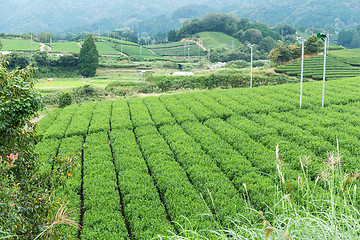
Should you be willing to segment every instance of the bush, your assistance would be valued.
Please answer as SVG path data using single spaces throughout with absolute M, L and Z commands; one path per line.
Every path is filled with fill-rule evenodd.
M 72 101 L 72 97 L 70 93 L 64 93 L 60 96 L 59 101 L 59 108 L 63 108 L 69 105 L 71 105 Z
M 54 224 L 52 215 L 59 206 L 57 199 L 54 199 L 54 191 L 59 187 L 63 185 L 66 179 L 64 176 L 70 175 L 75 164 L 72 158 L 67 159 L 60 157 L 51 159 L 52 165 L 48 170 L 40 171 L 40 167 L 44 164 L 39 159 L 34 152 L 34 146 L 38 138 L 31 129 L 32 125 L 29 120 L 36 115 L 37 111 L 41 108 L 41 101 L 39 93 L 34 88 L 35 81 L 32 77 L 33 69 L 29 67 L 19 70 L 8 72 L 3 62 L 0 62 L 0 72 L 2 73 L 0 85 L 0 109 L 4 109 L 0 112 L 0 196 L 0 238 L 34 239 L 39 234 L 51 239 L 57 238 L 58 232 L 53 228 Z M 68 218 L 68 216 L 63 215 L 64 218 Z M 48 231 L 51 227 L 53 231 Z

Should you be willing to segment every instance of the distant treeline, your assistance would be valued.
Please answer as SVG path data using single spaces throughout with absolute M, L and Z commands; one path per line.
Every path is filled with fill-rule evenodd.
M 182 28 L 177 31 L 173 30 L 169 32 L 169 41 L 173 41 L 180 40 L 185 37 L 188 37 L 192 35 L 200 32 L 209 31 L 213 31 L 222 32 L 228 35 L 232 36 L 236 38 L 242 42 L 249 42 L 252 44 L 257 44 L 264 38 L 269 37 L 274 40 L 294 40 L 285 38 L 289 35 L 293 35 L 296 33 L 296 29 L 290 25 L 285 25 L 279 24 L 272 28 L 265 23 L 254 21 L 256 22 L 251 23 L 249 19 L 245 18 L 238 18 L 233 15 L 227 14 L 216 14 L 212 13 L 204 16 L 201 20 L 195 19 L 191 21 L 185 21 Z

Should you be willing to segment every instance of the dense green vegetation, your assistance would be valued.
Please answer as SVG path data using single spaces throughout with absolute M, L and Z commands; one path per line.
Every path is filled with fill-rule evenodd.
M 360 71 L 358 67 L 354 67 L 344 62 L 342 58 L 336 57 L 331 54 L 327 56 L 326 69 L 326 79 L 333 79 L 347 77 L 354 77 L 360 75 Z M 304 77 L 312 78 L 316 80 L 319 80 L 323 78 L 324 56 L 320 55 L 315 57 L 304 59 Z M 274 71 L 281 73 L 285 73 L 291 76 L 295 76 L 299 77 L 301 73 L 301 61 L 298 61 L 279 66 Z
M 94 77 L 99 64 L 99 53 L 97 49 L 93 38 L 91 34 L 89 37 L 87 37 L 81 48 L 79 56 L 79 61 L 78 66 L 80 74 L 85 77 Z
M 8 71 L 4 62 L 0 58 L 0 70 L 1 74 L 0 83 L 0 181 L 1 188 L 0 195 L 0 239 L 32 239 L 43 236 L 49 239 L 56 239 L 59 235 L 55 225 L 65 223 L 78 225 L 69 217 L 64 205 L 61 211 L 55 212 L 60 206 L 58 198 L 54 196 L 55 190 L 60 188 L 71 174 L 76 162 L 71 158 L 62 158 L 60 155 L 56 157 L 47 154 L 49 150 L 45 147 L 41 149 L 45 151 L 39 158 L 34 151 L 34 145 L 39 139 L 33 130 L 34 125 L 29 120 L 35 116 L 42 106 L 40 93 L 34 87 L 36 80 L 32 77 L 33 69 L 29 67 L 20 70 Z M 45 158 L 50 162 L 46 163 Z
M 82 105 L 76 105 L 52 112 L 39 123 L 38 132 L 43 135 L 43 142 L 61 138 L 60 148 L 67 136 L 83 136 L 85 145 L 83 158 L 84 168 L 83 183 L 79 179 L 73 187 L 81 190 L 77 201 L 84 207 L 79 217 L 83 221 L 82 237 L 87 239 L 96 236 L 111 238 L 115 234 L 124 238 L 147 239 L 160 235 L 166 236 L 171 230 L 183 235 L 181 227 L 173 222 L 179 223 L 188 230 L 215 230 L 232 226 L 228 219 L 235 219 L 246 213 L 250 221 L 257 221 L 255 216 L 246 210 L 248 205 L 262 212 L 271 225 L 272 215 L 267 215 L 265 204 L 280 212 L 282 207 L 274 205 L 278 200 L 275 185 L 283 181 L 277 177 L 277 167 L 274 155 L 275 148 L 279 143 L 279 153 L 282 157 L 282 172 L 287 182 L 283 190 L 292 195 L 294 207 L 304 205 L 311 212 L 315 206 L 308 205 L 297 180 L 302 168 L 299 156 L 311 156 L 312 164 L 305 167 L 312 180 L 308 183 L 316 196 L 327 196 L 327 187 L 322 182 L 314 183 L 322 166 L 321 160 L 327 157 L 327 152 L 334 152 L 337 147 L 336 137 L 338 136 L 343 168 L 347 171 L 354 171 L 360 167 L 356 160 L 358 156 L 359 136 L 357 115 L 360 98 L 354 87 L 359 87 L 359 78 L 326 82 L 326 107 L 321 109 L 321 83 L 304 83 L 303 110 L 298 109 L 298 84 L 241 89 L 221 90 L 114 101 L 107 101 Z M 321 203 L 326 210 L 330 203 Z M 202 232 L 209 237 L 214 233 Z M 290 193 L 287 184 L 291 186 Z M 351 203 L 358 206 L 356 201 Z

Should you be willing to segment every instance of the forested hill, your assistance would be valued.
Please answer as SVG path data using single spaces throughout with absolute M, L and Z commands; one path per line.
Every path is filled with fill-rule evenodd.
M 252 21 L 257 20 L 273 25 L 278 23 L 293 24 L 297 27 L 301 25 L 306 28 L 338 29 L 352 27 L 360 22 L 360 1 L 356 0 L 306 0 L 302 1 L 288 0 L 231 0 L 225 1 L 215 0 L 198 0 L 194 6 L 192 0 L 179 1 L 175 0 L 155 0 L 151 1 L 141 0 L 128 1 L 124 0 L 54 0 L 50 1 L 42 0 L 21 0 L 9 1 L 1 0 L 0 5 L 0 32 L 11 33 L 16 33 L 33 31 L 37 32 L 46 31 L 55 33 L 76 27 L 85 29 L 90 27 L 94 31 L 105 31 L 128 26 L 134 26 L 134 23 L 164 15 L 169 21 L 164 21 L 164 18 L 159 18 L 160 24 L 167 24 L 166 27 L 178 26 L 179 19 L 190 18 L 199 18 L 209 12 L 227 13 L 231 13 L 240 18 L 246 17 Z M 149 32 L 144 24 L 142 29 L 135 29 L 141 32 Z

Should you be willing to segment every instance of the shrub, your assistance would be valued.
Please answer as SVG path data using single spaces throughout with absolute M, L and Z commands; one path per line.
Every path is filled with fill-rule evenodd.
M 38 139 L 31 129 L 32 125 L 29 121 L 41 107 L 41 101 L 39 93 L 33 88 L 35 81 L 32 77 L 33 69 L 29 67 L 19 70 L 8 72 L 4 63 L 0 63 L 1 80 L 0 85 L 0 109 L 5 109 L 0 112 L 0 184 L 1 188 L 0 195 L 0 238 L 34 239 L 37 236 L 44 235 L 48 238 L 56 239 L 57 233 L 56 229 L 48 230 L 54 227 L 55 222 L 53 222 L 52 215 L 55 209 L 59 206 L 53 196 L 54 192 L 59 186 L 63 185 L 66 178 L 76 164 L 73 159 L 58 157 L 51 159 L 53 171 L 39 171 L 39 168 L 42 164 L 34 152 L 34 144 Z M 61 216 L 65 218 L 70 221 L 67 214 Z M 64 207 L 62 213 L 66 212 Z
M 71 105 L 72 101 L 72 97 L 70 93 L 62 93 L 64 94 L 60 95 L 59 102 L 59 107 L 62 108 L 67 107 L 65 106 Z

